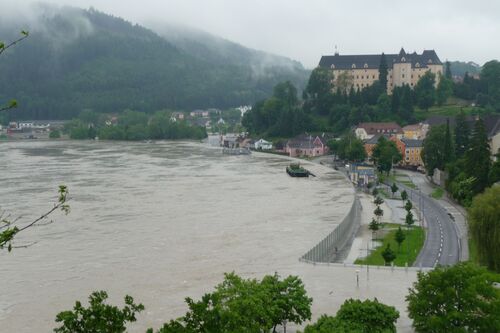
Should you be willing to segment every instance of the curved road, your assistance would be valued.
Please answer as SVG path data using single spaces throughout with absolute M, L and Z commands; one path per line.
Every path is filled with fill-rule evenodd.
M 422 267 L 434 267 L 437 265 L 453 265 L 459 261 L 460 243 L 455 223 L 452 220 L 445 209 L 437 202 L 432 198 L 418 191 L 409 188 L 399 183 L 398 187 L 406 190 L 410 199 L 415 207 L 422 211 L 426 221 L 427 229 L 425 243 L 413 266 Z

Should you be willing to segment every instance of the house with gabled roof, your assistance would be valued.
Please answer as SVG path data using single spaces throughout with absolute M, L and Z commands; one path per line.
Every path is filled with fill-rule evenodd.
M 319 136 L 315 136 L 307 134 L 302 134 L 288 141 L 285 147 L 285 151 L 290 157 L 294 157 L 303 156 L 312 157 L 324 155 L 328 153 L 329 149 L 324 138 Z

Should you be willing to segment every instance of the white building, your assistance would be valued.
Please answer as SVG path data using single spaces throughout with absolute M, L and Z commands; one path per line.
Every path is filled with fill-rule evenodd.
M 270 150 L 273 148 L 272 143 L 269 142 L 263 139 L 261 139 L 254 143 L 255 150 Z

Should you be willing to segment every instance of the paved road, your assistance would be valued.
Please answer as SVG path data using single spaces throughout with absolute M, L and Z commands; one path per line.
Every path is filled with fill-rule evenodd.
M 436 201 L 427 195 L 416 190 L 411 189 L 401 184 L 398 184 L 399 187 L 405 189 L 408 193 L 415 208 L 422 209 L 427 227 L 426 239 L 423 247 L 413 266 L 421 267 L 433 267 L 437 265 L 453 265 L 459 261 L 460 243 L 455 224 L 450 217 L 445 209 Z

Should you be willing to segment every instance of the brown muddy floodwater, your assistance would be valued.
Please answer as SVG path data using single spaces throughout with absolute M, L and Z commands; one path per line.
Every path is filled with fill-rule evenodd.
M 0 252 L 0 266 L 2 277 L 0 285 L 0 332 L 51 332 L 55 325 L 54 318 L 59 311 L 71 308 L 77 299 L 84 301 L 93 290 L 108 290 L 111 302 L 122 304 L 123 295 L 129 294 L 147 307 L 136 324 L 130 326 L 130 332 L 143 332 L 148 327 L 158 328 L 164 322 L 185 313 L 184 297 L 198 298 L 223 279 L 223 273 L 233 271 L 246 277 L 261 277 L 276 271 L 282 275 L 295 274 L 301 276 L 314 300 L 313 310 L 315 318 L 324 312 L 334 313 L 347 297 L 374 297 L 403 309 L 405 290 L 414 279 L 414 273 L 381 271 L 357 289 L 354 284 L 354 268 L 314 266 L 298 262 L 298 258 L 334 229 L 349 209 L 353 199 L 353 189 L 341 174 L 322 166 L 310 164 L 306 167 L 318 176 L 305 179 L 290 178 L 284 171 L 289 160 L 277 156 L 256 153 L 249 156 L 225 156 L 218 150 L 199 143 L 184 142 L 130 143 L 118 142 L 0 142 L 0 208 L 13 216 L 22 216 L 21 221 L 27 222 L 47 210 L 56 199 L 58 184 L 68 185 L 71 195 L 71 213 L 67 216 L 55 213 L 53 224 L 33 229 L 18 237 L 15 246 L 38 242 L 28 248 Z M 402 291 L 394 291 L 394 284 L 401 285 Z

